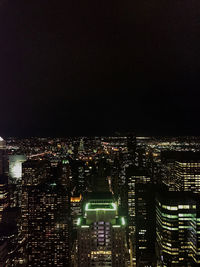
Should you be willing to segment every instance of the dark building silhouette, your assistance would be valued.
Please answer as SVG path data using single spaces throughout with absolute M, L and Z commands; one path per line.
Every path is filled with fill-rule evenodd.
M 136 252 L 137 266 L 155 266 L 155 251 L 156 230 L 155 209 L 155 186 L 150 183 L 136 183 L 135 188 L 135 232 Z

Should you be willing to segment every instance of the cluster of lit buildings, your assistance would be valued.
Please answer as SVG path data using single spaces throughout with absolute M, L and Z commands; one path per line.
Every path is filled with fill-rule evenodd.
M 5 141 L 0 137 L 0 266 L 70 266 L 79 267 L 90 266 L 123 267 L 142 266 L 200 266 L 200 151 L 199 146 L 200 142 L 198 138 L 163 138 L 135 137 L 132 133 L 125 136 L 104 137 L 58 138 L 35 138 L 25 139 L 9 138 Z

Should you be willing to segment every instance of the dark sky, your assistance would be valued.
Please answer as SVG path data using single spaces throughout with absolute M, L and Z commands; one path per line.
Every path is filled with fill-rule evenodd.
M 0 76 L 0 135 L 4 136 L 25 135 L 55 135 L 59 136 L 76 135 L 94 135 L 109 134 L 115 131 L 134 131 L 138 134 L 153 135 L 200 134 L 199 118 L 200 112 L 199 98 L 200 54 L 200 0 L 194 0 L 64 0 L 39 0 L 7 0 L 1 1 L 0 8 Z

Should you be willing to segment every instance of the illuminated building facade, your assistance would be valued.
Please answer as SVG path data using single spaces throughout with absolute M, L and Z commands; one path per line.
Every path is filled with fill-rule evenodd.
M 77 226 L 78 224 L 78 266 L 82 267 L 87 266 L 111 266 L 115 267 L 120 266 L 126 266 L 126 260 L 125 221 L 124 217 L 119 217 L 117 214 L 117 206 L 111 197 L 108 198 L 102 194 L 100 198 L 90 198 L 85 205 L 84 210 L 84 216 L 78 219 Z
M 175 181 L 177 186 L 177 190 L 184 191 L 189 191 L 197 193 L 200 193 L 200 160 L 182 160 L 180 161 L 176 161 L 175 164 Z
M 22 180 L 21 193 L 21 198 L 19 201 L 20 207 L 21 205 L 22 219 L 22 233 L 25 237 L 27 236 L 28 226 L 29 203 L 28 198 L 29 190 L 33 188 L 46 180 L 50 172 L 50 166 L 49 162 L 43 161 L 31 160 L 27 160 L 29 161 L 24 162 L 22 166 Z
M 69 216 L 70 206 L 69 195 L 62 185 L 53 180 L 50 180 L 33 188 L 29 189 L 28 196 L 28 205 L 27 228 L 27 244 L 28 266 L 59 266 L 61 267 L 70 265 L 70 250 L 69 246 L 70 242 L 69 236 L 70 232 L 70 225 Z
M 199 197 L 193 193 L 179 192 L 170 192 L 162 191 L 157 194 L 156 201 L 156 236 L 158 247 L 159 254 L 158 257 L 163 266 L 197 266 L 200 262 L 200 228 Z

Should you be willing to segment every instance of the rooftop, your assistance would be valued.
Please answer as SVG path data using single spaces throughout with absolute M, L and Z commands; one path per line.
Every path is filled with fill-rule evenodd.
M 112 211 L 116 211 L 117 207 L 115 203 L 105 203 L 101 202 L 103 203 L 87 203 L 85 207 L 85 210 L 88 211 L 98 211 L 102 210 L 107 211 L 105 210 Z

